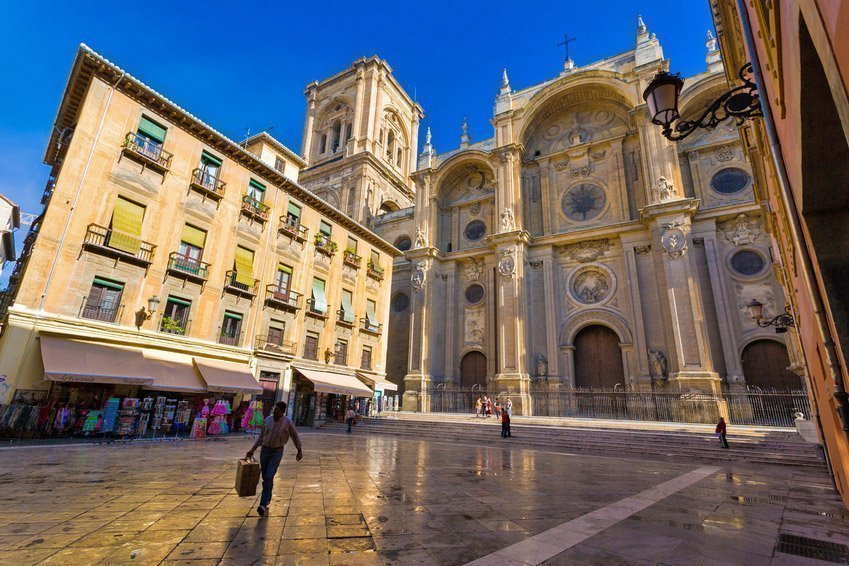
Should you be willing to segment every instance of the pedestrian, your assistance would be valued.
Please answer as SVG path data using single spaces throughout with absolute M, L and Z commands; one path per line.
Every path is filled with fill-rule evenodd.
M 510 414 L 505 410 L 501 412 L 501 417 L 502 429 L 501 434 L 502 438 L 511 437 L 510 422 Z
M 720 417 L 718 423 L 716 427 L 715 432 L 719 439 L 720 444 L 724 449 L 728 449 L 729 447 L 726 437 L 726 424 L 724 418 Z
M 355 411 L 350 407 L 345 415 L 345 419 L 347 426 L 347 434 L 351 434 L 354 421 L 357 415 Z
M 497 399 L 495 402 L 494 408 L 496 416 L 496 417 L 500 417 L 501 413 L 501 408 L 500 403 Z
M 263 516 L 267 514 L 273 488 L 273 480 L 282 459 L 284 447 L 291 437 L 297 450 L 296 461 L 300 461 L 303 455 L 301 442 L 293 421 L 286 416 L 287 403 L 280 401 L 275 404 L 270 415 L 264 419 L 259 435 L 254 445 L 246 454 L 246 459 L 252 459 L 257 448 L 261 446 L 260 457 L 260 465 L 262 481 L 262 491 L 257 511 L 258 515 Z
M 512 416 L 512 402 L 511 398 L 508 397 L 506 401 L 506 410 L 508 414 L 508 415 Z
M 481 397 L 478 397 L 475 403 L 475 417 L 479 417 L 483 415 L 482 410 L 482 401 Z
M 487 397 L 485 398 L 486 402 L 486 416 L 487 418 L 491 416 L 492 412 L 492 400 Z

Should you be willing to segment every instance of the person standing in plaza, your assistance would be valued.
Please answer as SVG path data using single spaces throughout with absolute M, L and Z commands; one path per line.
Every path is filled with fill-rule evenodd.
M 303 455 L 301 442 L 294 424 L 286 415 L 287 404 L 281 401 L 275 404 L 271 413 L 265 418 L 259 435 L 254 445 L 246 454 L 247 459 L 252 459 L 257 448 L 261 447 L 260 456 L 260 465 L 262 481 L 262 491 L 257 512 L 260 516 L 266 515 L 272 494 L 273 486 L 273 480 L 282 459 L 284 447 L 291 437 L 297 450 L 296 461 L 300 461 Z
M 511 398 L 508 397 L 506 401 L 506 405 L 505 407 L 508 414 L 508 415 L 512 416 L 512 402 Z
M 481 397 L 478 397 L 475 403 L 475 416 L 477 417 L 482 416 L 482 401 Z
M 503 410 L 501 413 L 502 430 L 501 433 L 502 438 L 511 437 L 510 422 L 510 416 L 507 410 Z
M 725 449 L 729 448 L 729 446 L 726 437 L 726 424 L 724 418 L 720 417 L 717 425 L 715 431 L 719 439 L 720 445 Z
M 347 425 L 347 431 L 346 429 L 347 434 L 351 434 L 354 421 L 357 415 L 358 414 L 350 407 L 345 416 L 345 420 Z
M 487 418 L 491 416 L 492 412 L 492 401 L 488 397 L 485 397 L 485 415 Z

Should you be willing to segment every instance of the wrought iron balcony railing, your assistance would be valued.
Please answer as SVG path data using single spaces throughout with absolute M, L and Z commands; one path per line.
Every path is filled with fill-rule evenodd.
M 210 264 L 184 255 L 177 252 L 172 252 L 169 257 L 168 270 L 171 274 L 189 279 L 192 279 L 203 283 L 207 281 Z
M 290 341 L 279 339 L 275 336 L 263 335 L 258 335 L 255 339 L 254 349 L 260 351 L 265 351 L 283 354 L 295 355 L 296 345 L 293 341 Z
M 89 224 L 83 244 L 84 249 L 131 263 L 147 267 L 152 263 L 156 246 L 133 235 L 125 234 L 97 224 Z
M 289 237 L 302 243 L 305 242 L 308 234 L 308 228 L 302 225 L 297 218 L 286 216 L 281 216 L 280 218 L 281 224 L 279 228 L 280 233 Z
M 234 270 L 230 270 L 226 272 L 225 277 L 224 290 L 234 294 L 248 297 L 252 299 L 256 296 L 259 280 L 254 279 L 252 284 L 248 284 L 237 281 L 237 272 Z
M 354 252 L 350 250 L 345 250 L 343 260 L 344 265 L 351 267 L 358 270 L 362 262 L 362 258 Z
M 361 318 L 360 321 L 361 325 L 360 329 L 364 332 L 377 336 L 379 336 L 382 332 L 382 324 L 371 324 L 367 318 Z
M 249 195 L 244 195 L 242 201 L 241 212 L 247 216 L 263 223 L 267 221 L 270 208 L 270 206 Z
M 122 153 L 142 161 L 144 165 L 153 167 L 162 171 L 170 170 L 173 154 L 164 150 L 161 143 L 134 132 L 128 132 L 125 137 Z
M 296 311 L 300 309 L 300 300 L 302 295 L 288 288 L 282 287 L 276 284 L 269 284 L 266 288 L 266 303 L 270 306 L 292 311 Z
M 217 176 L 211 174 L 207 171 L 197 167 L 193 172 L 190 185 L 192 189 L 196 190 L 216 200 L 223 199 L 226 183 L 218 179 Z

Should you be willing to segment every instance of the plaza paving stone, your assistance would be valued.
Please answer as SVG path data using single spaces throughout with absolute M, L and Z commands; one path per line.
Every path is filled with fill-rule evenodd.
M 244 454 L 251 441 L 141 443 L 133 445 L 53 446 L 0 449 L 0 563 L 5 564 L 341 564 L 462 564 L 481 558 L 488 564 L 548 563 L 553 564 L 804 564 L 803 558 L 775 552 L 779 534 L 794 534 L 849 544 L 849 513 L 843 508 L 825 472 L 784 466 L 756 466 L 737 463 L 698 464 L 580 455 L 524 448 L 496 438 L 488 446 L 403 439 L 385 435 L 349 435 L 304 431 L 304 459 L 297 464 L 290 446 L 277 476 L 269 516 L 260 518 L 255 512 L 258 496 L 239 498 L 233 489 L 236 460 Z M 703 474 L 687 485 L 649 501 L 644 494 L 676 482 L 690 472 Z M 530 548 L 529 552 L 508 559 L 511 549 Z

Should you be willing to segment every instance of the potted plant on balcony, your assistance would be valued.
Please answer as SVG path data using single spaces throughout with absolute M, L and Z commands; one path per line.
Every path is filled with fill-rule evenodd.
M 168 333 L 180 335 L 184 335 L 185 331 L 184 325 L 178 320 L 166 316 L 162 318 L 161 325 L 161 330 Z

